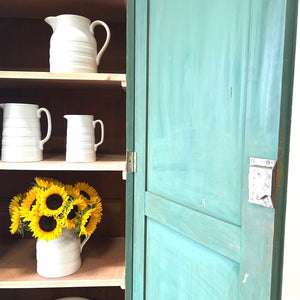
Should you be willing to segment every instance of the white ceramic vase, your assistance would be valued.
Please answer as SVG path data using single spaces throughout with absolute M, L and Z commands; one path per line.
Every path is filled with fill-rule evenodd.
M 55 17 L 53 16 L 48 17 L 44 20 L 53 28 L 53 33 L 50 40 L 50 72 L 69 73 L 69 72 L 76 73 L 96 73 L 100 60 L 110 41 L 110 31 L 108 25 L 102 21 L 98 20 L 92 23 L 88 18 L 81 16 L 68 14 L 64 14 Z M 104 44 L 97 54 L 97 44 L 94 35 L 94 29 L 98 24 L 105 28 L 107 36 Z
M 51 122 L 51 117 L 49 111 L 45 108 L 40 108 L 35 104 L 9 103 L 1 103 L 0 106 L 3 110 L 3 120 L 2 143 L 2 150 L 1 157 L 2 161 L 11 162 L 26 162 L 39 161 L 43 159 L 43 145 L 50 139 L 52 125 Z M 47 120 L 47 133 L 46 135 L 42 140 L 41 135 L 40 120 L 42 111 L 46 114 Z
M 80 238 L 75 234 L 73 230 L 68 230 L 64 228 L 62 230 L 62 234 L 56 239 L 48 241 L 42 240 L 37 240 L 36 245 L 37 272 L 40 276 L 48 278 L 54 278 L 66 276 L 71 274 L 75 272 L 80 268 L 81 264 L 81 255 L 82 249 L 85 244 L 89 238 L 89 235 L 81 242 Z
M 94 115 L 66 115 L 63 117 L 67 119 L 67 127 L 66 150 L 66 162 L 91 162 L 96 161 L 96 152 L 98 147 L 103 143 L 104 139 L 104 123 L 100 120 L 94 120 Z M 101 137 L 99 142 L 95 143 L 95 129 L 97 122 L 100 126 L 101 132 Z

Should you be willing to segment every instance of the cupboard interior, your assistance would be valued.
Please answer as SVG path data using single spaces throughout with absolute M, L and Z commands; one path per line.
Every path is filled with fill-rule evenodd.
M 34 170 L 0 170 L 1 185 L 0 194 L 0 275 L 0 299 L 54 299 L 62 297 L 79 296 L 91 299 L 124 299 L 125 292 L 120 286 L 120 279 L 124 282 L 125 270 L 125 182 L 120 171 L 92 171 L 88 168 L 84 171 L 43 170 L 38 168 Z M 27 233 L 24 239 L 9 233 L 10 221 L 8 211 L 9 200 L 15 195 L 28 189 L 36 176 L 51 177 L 68 184 L 83 180 L 93 186 L 102 198 L 103 210 L 102 221 L 84 248 L 82 254 L 82 266 L 75 274 L 59 279 L 45 279 L 35 274 L 35 240 Z M 49 44 L 53 29 L 43 21 L 46 16 L 68 13 L 81 15 L 87 17 L 92 21 L 99 19 L 107 23 L 111 31 L 111 41 L 101 60 L 98 73 L 126 73 L 126 3 L 122 0 L 92 0 L 87 4 L 77 0 L 55 0 L 47 1 L 29 0 L 25 2 L 20 0 L 1 1 L 0 8 L 0 71 L 49 72 Z M 17 80 L 11 79 L 9 83 L 2 81 L 0 75 L 0 103 L 32 103 L 48 109 L 52 119 L 52 132 L 50 140 L 44 146 L 44 157 L 59 154 L 65 156 L 67 121 L 62 117 L 66 114 L 93 114 L 95 119 L 103 120 L 105 131 L 104 143 L 97 150 L 97 155 L 125 155 L 126 149 L 126 91 L 118 84 L 93 83 L 76 81 L 65 84 L 58 81 L 54 84 L 47 81 L 42 82 L 33 80 L 28 84 L 22 84 Z M 95 36 L 99 49 L 105 38 L 105 29 L 96 27 Z M 23 267 L 30 276 L 20 283 L 16 272 Z M 41 123 L 42 137 L 46 134 L 46 117 L 42 114 Z M 100 130 L 96 126 L 95 133 L 96 141 L 99 140 Z M 2 114 L 0 110 L 0 130 L 2 133 Z M 112 269 L 120 270 L 116 276 Z M 109 260 L 114 260 L 114 265 L 110 266 Z M 97 272 L 93 273 L 94 264 Z M 123 278 L 116 278 L 122 273 Z M 29 248 L 24 248 L 25 243 Z

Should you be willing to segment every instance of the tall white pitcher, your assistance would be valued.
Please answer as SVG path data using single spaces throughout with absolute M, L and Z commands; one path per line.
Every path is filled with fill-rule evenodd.
M 6 103 L 2 103 L 0 106 L 3 110 L 3 120 L 2 143 L 2 150 L 1 157 L 2 161 L 13 162 L 24 162 L 39 161 L 43 159 L 43 146 L 50 138 L 52 126 L 50 112 L 45 108 L 39 108 L 38 105 L 32 104 Z M 47 133 L 44 139 L 41 139 L 40 119 L 42 111 L 46 114 L 48 125 Z
M 88 236 L 81 242 L 80 238 L 75 234 L 73 230 L 68 230 L 63 227 L 62 234 L 56 239 L 50 240 L 48 242 L 42 239 L 36 241 L 36 249 L 37 269 L 37 273 L 41 276 L 48 278 L 53 278 L 66 276 L 71 274 L 75 272 L 80 268 L 81 264 L 81 254 L 83 247 L 88 240 L 90 236 Z
M 104 139 L 104 123 L 100 120 L 94 120 L 94 115 L 65 115 L 64 118 L 68 120 L 67 127 L 66 150 L 66 161 L 71 162 L 91 162 L 96 161 L 96 151 L 98 147 L 103 143 Z M 97 122 L 100 126 L 101 130 L 101 135 L 99 143 L 95 143 L 95 129 Z
M 100 60 L 110 41 L 110 31 L 108 25 L 102 21 L 98 20 L 92 23 L 88 18 L 81 16 L 68 14 L 64 14 L 55 17 L 53 16 L 48 17 L 44 20 L 53 28 L 53 33 L 50 40 L 50 72 L 97 73 L 97 67 L 99 64 Z M 106 40 L 98 54 L 97 52 L 97 44 L 94 35 L 94 29 L 98 24 L 104 27 L 107 35 Z

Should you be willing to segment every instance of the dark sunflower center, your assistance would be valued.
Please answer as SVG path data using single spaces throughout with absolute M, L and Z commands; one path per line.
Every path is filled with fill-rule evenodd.
M 78 207 L 79 206 L 75 205 L 74 206 L 70 212 L 67 217 L 67 219 L 71 220 L 76 217 L 76 212 L 78 212 Z
M 89 201 L 90 199 L 90 198 L 89 194 L 84 191 L 81 190 L 80 193 L 82 195 L 88 199 Z
M 31 204 L 29 211 L 30 210 L 31 211 L 33 207 L 36 203 L 36 198 Z
M 56 220 L 52 216 L 48 217 L 46 216 L 42 216 L 39 221 L 39 225 L 41 229 L 42 230 L 46 232 L 50 232 L 54 230 L 55 229 L 57 224 Z
M 58 209 L 63 204 L 63 200 L 61 196 L 58 194 L 53 194 L 49 196 L 48 196 L 46 200 L 46 204 L 49 209 L 54 210 Z

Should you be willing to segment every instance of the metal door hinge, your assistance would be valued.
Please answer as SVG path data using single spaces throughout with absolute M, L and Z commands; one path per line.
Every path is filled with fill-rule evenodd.
M 126 180 L 127 178 L 127 174 L 130 173 L 135 173 L 137 168 L 137 153 L 132 151 L 127 151 L 126 154 L 126 171 L 123 172 L 123 179 Z
M 251 157 L 250 159 L 249 176 L 248 180 L 249 196 L 249 202 L 263 206 L 272 208 L 274 207 L 272 197 L 272 193 L 275 184 L 274 179 L 273 172 L 276 164 L 276 160 L 256 158 Z

